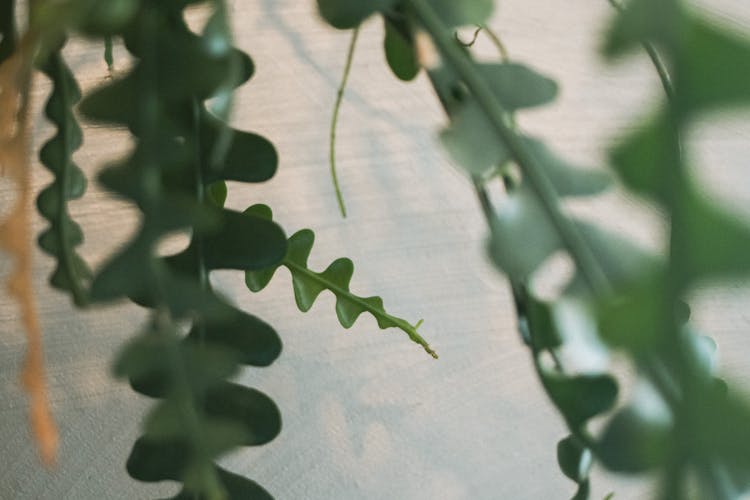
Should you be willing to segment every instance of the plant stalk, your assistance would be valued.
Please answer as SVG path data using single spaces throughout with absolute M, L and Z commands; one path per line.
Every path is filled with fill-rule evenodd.
M 537 160 L 527 149 L 518 134 L 507 125 L 504 117 L 507 113 L 492 92 L 463 50 L 455 44 L 446 27 L 426 0 L 410 0 L 415 13 L 421 24 L 435 42 L 444 59 L 460 76 L 476 100 L 514 160 L 518 164 L 540 202 L 561 240 L 568 250 L 587 284 L 595 295 L 608 296 L 612 293 L 610 282 L 592 251 L 575 225 L 561 210 L 556 191 Z
M 344 92 L 347 85 L 352 66 L 353 58 L 360 30 L 359 25 L 353 30 L 347 53 L 346 60 L 341 81 L 338 89 L 333 111 L 330 128 L 329 149 L 329 156 L 330 172 L 338 203 L 342 217 L 346 218 L 347 214 L 345 204 L 337 175 L 335 146 L 336 142 L 336 134 L 339 114 L 343 99 Z

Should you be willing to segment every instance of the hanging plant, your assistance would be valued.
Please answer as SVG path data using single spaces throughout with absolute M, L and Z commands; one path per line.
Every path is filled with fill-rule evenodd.
M 215 464 L 216 458 L 237 447 L 262 445 L 274 439 L 281 430 L 281 412 L 269 395 L 229 380 L 243 366 L 268 367 L 281 354 L 282 341 L 271 325 L 234 305 L 212 289 L 210 277 L 213 270 L 228 269 L 246 272 L 253 291 L 263 288 L 280 264 L 292 270 L 297 301 L 305 312 L 324 288 L 337 295 L 337 316 L 347 329 L 364 310 L 375 316 L 381 328 L 399 328 L 433 356 L 437 355 L 409 322 L 386 314 L 380 297 L 361 298 L 348 291 L 353 265 L 349 259 L 339 259 L 323 274 L 308 270 L 306 262 L 315 235 L 308 229 L 287 240 L 283 230 L 271 219 L 268 207 L 254 206 L 242 213 L 224 208 L 228 182 L 263 182 L 274 176 L 278 161 L 275 147 L 263 136 L 230 128 L 226 123 L 233 89 L 249 80 L 255 70 L 250 56 L 232 47 L 226 6 L 221 0 L 211 1 L 212 14 L 201 33 L 193 33 L 184 21 L 184 8 L 199 1 L 125 0 L 104 5 L 95 1 L 31 2 L 29 28 L 17 48 L 12 1 L 3 0 L 2 65 L 3 112 L 16 111 L 16 115 L 1 116 L 4 134 L 0 162 L 17 179 L 22 196 L 4 226 L 3 240 L 18 258 L 18 270 L 11 285 L 21 304 L 31 343 L 24 375 L 31 399 L 31 420 L 45 460 L 55 459 L 56 435 L 45 397 L 39 329 L 30 288 L 27 204 L 28 190 L 26 107 L 17 110 L 10 104 L 27 97 L 33 59 L 53 83 L 45 111 L 57 132 L 40 150 L 41 163 L 55 175 L 51 184 L 40 193 L 36 206 L 49 225 L 39 237 L 39 246 L 57 261 L 49 284 L 68 293 L 79 307 L 126 298 L 152 311 L 147 323 L 114 359 L 114 375 L 128 380 L 134 390 L 156 401 L 143 422 L 143 434 L 135 443 L 126 464 L 129 475 L 142 482 L 180 481 L 184 490 L 175 498 L 272 498 L 262 486 Z M 135 62 L 129 70 L 88 94 L 78 108 L 85 119 L 128 129 L 136 146 L 127 156 L 104 167 L 97 180 L 112 194 L 133 204 L 141 213 L 139 230 L 101 268 L 93 272 L 75 249 L 84 241 L 81 228 L 70 216 L 67 203 L 84 195 L 87 179 L 73 161 L 73 153 L 82 146 L 82 134 L 73 111 L 81 96 L 74 76 L 64 61 L 63 50 L 66 31 L 105 39 L 105 60 L 112 67 L 112 38 L 120 39 Z M 161 256 L 156 250 L 160 241 L 177 230 L 190 232 L 189 246 L 175 255 Z
M 689 294 L 699 286 L 749 274 L 750 227 L 735 214 L 701 196 L 697 179 L 690 173 L 691 154 L 685 131 L 706 113 L 750 103 L 750 41 L 708 22 L 680 0 L 634 0 L 616 7 L 601 52 L 612 61 L 641 46 L 652 62 L 665 92 L 663 101 L 610 149 L 612 172 L 577 168 L 515 122 L 517 113 L 555 101 L 558 85 L 548 76 L 516 60 L 487 25 L 494 10 L 493 0 L 317 0 L 319 13 L 332 27 L 353 32 L 331 122 L 330 167 L 342 216 L 347 214 L 335 164 L 336 128 L 361 24 L 376 15 L 384 21 L 384 55 L 395 77 L 408 82 L 424 71 L 448 120 L 438 136 L 450 158 L 469 177 L 486 219 L 489 234 L 487 251 L 494 265 L 507 277 L 514 300 L 519 332 L 540 382 L 570 432 L 555 447 L 561 471 L 576 484 L 573 499 L 590 498 L 589 470 L 595 461 L 611 471 L 660 477 L 659 498 L 738 498 L 750 489 L 750 406 L 736 383 L 717 378 L 707 352 L 713 344 L 690 324 Z M 282 266 L 290 272 L 297 307 L 305 313 L 326 289 L 335 296 L 338 321 L 347 329 L 366 311 L 382 329 L 398 328 L 432 357 L 438 356 L 412 323 L 387 312 L 381 297 L 356 295 L 349 288 L 355 265 L 341 257 L 319 272 L 307 266 L 315 236 L 308 228 L 287 237 L 267 206 L 252 202 L 244 212 L 226 209 L 227 182 L 266 182 L 277 170 L 277 152 L 268 138 L 227 125 L 234 89 L 250 80 L 255 70 L 251 57 L 233 46 L 225 0 L 35 0 L 28 2 L 28 25 L 18 33 L 15 0 L 0 0 L 0 169 L 17 184 L 18 199 L 0 226 L 0 243 L 15 263 L 8 285 L 29 338 L 22 379 L 29 395 L 30 421 L 43 461 L 54 462 L 58 436 L 46 396 L 40 329 L 31 284 L 29 92 L 35 67 L 53 82 L 44 113 L 57 132 L 37 152 L 54 179 L 37 196 L 37 209 L 48 224 L 37 239 L 39 247 L 55 261 L 50 283 L 80 307 L 126 299 L 149 310 L 149 320 L 113 360 L 113 373 L 154 402 L 127 460 L 126 471 L 140 482 L 179 481 L 183 488 L 176 498 L 227 499 L 272 498 L 264 486 L 217 465 L 216 460 L 231 450 L 268 443 L 281 431 L 281 412 L 271 396 L 230 380 L 244 366 L 264 368 L 280 357 L 283 342 L 273 327 L 212 289 L 211 272 L 221 270 L 243 271 L 249 291 L 261 292 Z M 91 270 L 79 248 L 85 235 L 68 211 L 68 203 L 85 195 L 88 179 L 72 158 L 84 145 L 75 110 L 86 120 L 129 130 L 135 146 L 127 155 L 105 166 L 96 178 L 106 190 L 138 209 L 141 223 L 133 236 L 99 268 Z M 668 247 L 660 253 L 646 251 L 628 239 L 570 214 L 564 207 L 570 199 L 599 195 L 612 187 L 615 176 L 625 188 L 659 206 L 669 229 Z M 613 373 L 572 371 L 559 353 L 576 333 L 559 316 L 570 303 L 596 329 L 598 345 L 628 357 L 638 381 L 652 391 L 666 410 L 667 418 L 654 420 L 636 399 L 625 400 Z M 101 40 L 112 79 L 83 97 L 63 54 L 68 35 Z M 565 252 L 575 264 L 575 274 L 558 297 L 541 299 L 531 279 L 555 252 Z M 201 32 L 191 31 L 184 19 L 184 9 L 198 3 L 210 7 L 210 17 Z M 188 247 L 170 256 L 157 253 L 158 244 L 177 230 L 191 234 Z M 475 39 L 488 35 L 499 51 L 497 62 L 478 62 L 471 54 Z M 113 74 L 113 44 L 121 42 L 134 62 L 124 74 Z M 474 39 L 464 42 L 455 30 L 472 26 Z M 490 190 L 501 190 L 502 202 L 493 204 Z
M 493 1 L 392 0 L 361 2 L 356 9 L 344 0 L 317 0 L 321 15 L 335 28 L 356 30 L 369 16 L 379 14 L 385 23 L 384 51 L 393 75 L 408 82 L 424 69 L 449 121 L 439 138 L 452 159 L 471 178 L 490 230 L 488 253 L 495 265 L 508 277 L 515 302 L 520 336 L 531 352 L 533 364 L 544 389 L 571 432 L 557 444 L 557 459 L 564 474 L 578 484 L 574 499 L 590 498 L 589 470 L 594 459 L 613 472 L 661 474 L 660 496 L 665 499 L 685 498 L 694 474 L 699 498 L 737 498 L 750 488 L 750 432 L 750 405 L 733 386 L 715 377 L 705 345 L 712 344 L 689 324 L 688 293 L 701 283 L 749 273 L 750 227 L 734 215 L 703 198 L 687 169 L 689 157 L 681 139 L 690 123 L 707 111 L 750 102 L 750 42 L 708 23 L 677 0 L 634 0 L 625 6 L 614 0 L 615 19 L 606 37 L 603 52 L 609 60 L 640 44 L 652 61 L 665 91 L 665 104 L 642 126 L 611 149 L 611 164 L 626 188 L 659 204 L 671 229 L 667 252 L 654 256 L 625 239 L 567 214 L 562 205 L 567 197 L 596 195 L 609 187 L 609 179 L 598 171 L 576 169 L 515 124 L 515 112 L 552 101 L 557 91 L 554 81 L 508 58 L 507 49 L 486 24 L 493 9 Z M 650 418 L 637 401 L 619 401 L 618 381 L 608 373 L 570 373 L 558 353 L 572 334 L 558 319 L 558 310 L 573 301 L 597 328 L 599 342 L 611 350 L 628 354 L 639 379 L 654 390 L 669 415 L 665 422 Z M 553 252 L 565 251 L 575 264 L 575 276 L 556 300 L 540 300 L 529 280 Z M 475 25 L 474 40 L 484 30 L 499 49 L 500 62 L 476 63 L 470 51 L 473 41 L 463 43 L 454 30 Z M 586 424 L 596 416 L 606 416 L 609 424 L 596 436 Z M 499 181 L 505 195 L 502 206 L 493 206 L 489 192 Z M 512 174 L 511 165 L 520 170 L 520 179 Z

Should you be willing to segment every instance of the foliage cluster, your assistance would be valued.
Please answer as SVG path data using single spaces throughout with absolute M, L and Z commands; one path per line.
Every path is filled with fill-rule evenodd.
M 374 15 L 384 20 L 384 54 L 395 77 L 409 82 L 424 70 L 449 121 L 439 137 L 452 160 L 466 171 L 481 203 L 490 235 L 487 251 L 494 264 L 507 276 L 515 301 L 519 329 L 540 381 L 571 433 L 556 445 L 560 470 L 576 484 L 575 499 L 589 498 L 589 471 L 594 460 L 616 473 L 659 474 L 659 498 L 737 498 L 750 487 L 750 405 L 734 385 L 715 377 L 711 341 L 697 332 L 689 319 L 689 295 L 698 286 L 750 273 L 750 227 L 726 209 L 703 197 L 690 169 L 690 148 L 682 139 L 693 123 L 707 113 L 750 102 L 750 42 L 706 21 L 679 0 L 634 0 L 616 9 L 601 52 L 612 61 L 641 45 L 653 62 L 665 88 L 664 102 L 630 133 L 611 147 L 610 161 L 622 186 L 661 207 L 670 239 L 661 254 L 648 252 L 620 236 L 568 214 L 564 202 L 575 197 L 592 196 L 611 188 L 615 176 L 571 165 L 540 140 L 517 127 L 515 113 L 554 101 L 556 82 L 524 64 L 510 60 L 496 36 L 501 53 L 497 62 L 478 62 L 454 32 L 465 25 L 484 30 L 495 5 L 492 0 L 317 0 L 320 14 L 333 28 L 354 30 L 340 100 L 361 24 Z M 325 289 L 335 294 L 339 322 L 348 329 L 364 311 L 374 315 L 380 328 L 399 328 L 434 357 L 438 357 L 410 322 L 386 313 L 381 297 L 359 297 L 348 290 L 354 264 L 338 258 L 321 273 L 307 268 L 315 236 L 307 228 L 287 238 L 266 205 L 254 204 L 242 213 L 225 208 L 226 181 L 264 182 L 277 170 L 277 153 L 268 139 L 226 125 L 233 89 L 252 78 L 251 57 L 232 46 L 228 9 L 223 0 L 112 0 L 31 1 L 28 28 L 19 37 L 14 22 L 15 0 L 0 0 L 0 103 L 13 88 L 20 97 L 28 93 L 32 59 L 54 84 L 45 111 L 58 133 L 40 149 L 40 159 L 55 179 L 37 198 L 37 208 L 50 225 L 39 237 L 39 246 L 56 260 L 50 284 L 68 293 L 79 307 L 125 298 L 151 310 L 150 321 L 116 358 L 113 371 L 155 402 L 127 462 L 129 475 L 144 482 L 175 480 L 184 484 L 178 498 L 271 498 L 256 482 L 218 467 L 213 460 L 233 448 L 265 444 L 281 431 L 281 414 L 270 396 L 227 380 L 243 366 L 266 367 L 281 354 L 281 340 L 272 327 L 211 289 L 210 272 L 223 269 L 243 271 L 249 291 L 261 291 L 282 265 L 291 272 L 297 307 L 306 312 Z M 85 119 L 128 128 L 136 145 L 130 154 L 100 171 L 100 184 L 141 211 L 141 225 L 130 241 L 100 269 L 92 272 L 75 249 L 84 239 L 66 204 L 84 195 L 87 179 L 71 158 L 83 141 L 73 110 L 82 96 L 62 52 L 68 33 L 103 39 L 109 63 L 113 38 L 121 40 L 136 64 L 83 98 L 78 109 Z M 617 378 L 611 373 L 570 371 L 558 353 L 575 334 L 559 313 L 574 303 L 583 324 L 595 325 L 597 344 L 628 357 L 641 384 L 650 389 L 663 411 L 655 414 L 636 399 L 623 402 Z M 559 251 L 569 255 L 576 272 L 558 298 L 541 300 L 531 283 L 546 259 Z M 26 179 L 24 107 L 2 119 L 21 131 L 0 136 L 0 162 L 15 169 L 22 190 Z M 192 32 L 183 20 L 186 6 L 209 2 L 212 15 L 200 33 Z M 166 257 L 156 253 L 157 244 L 176 229 L 192 234 L 187 249 Z M 19 269 L 24 269 L 24 233 L 6 233 L 6 247 L 16 243 Z M 39 369 L 28 387 L 44 401 Z M 37 433 L 46 449 L 54 448 L 52 431 Z M 51 426 L 43 410 L 36 413 L 38 430 Z M 502 189 L 504 202 L 493 205 L 490 189 Z M 28 295 L 18 294 L 33 319 Z M 22 210 L 10 222 L 23 227 Z M 592 418 L 605 422 L 592 430 Z

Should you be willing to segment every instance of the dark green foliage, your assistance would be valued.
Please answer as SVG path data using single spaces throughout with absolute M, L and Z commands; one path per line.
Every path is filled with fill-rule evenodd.
M 229 498 L 261 500 L 270 500 L 273 498 L 268 492 L 255 482 L 237 474 L 232 473 L 217 466 L 216 472 Z M 179 495 L 173 498 L 173 500 L 209 500 L 204 496 L 196 496 L 189 492 L 183 490 Z
M 333 26 L 337 28 L 344 29 L 355 28 L 369 16 L 379 11 L 387 10 L 395 4 L 398 0 L 363 0 L 355 2 L 347 0 L 317 0 L 318 9 L 322 17 Z
M 394 74 L 400 79 L 405 81 L 409 81 L 416 77 L 420 69 L 420 65 L 417 59 L 416 49 L 414 45 L 412 30 L 402 17 L 385 15 L 384 20 L 385 31 L 384 40 L 384 49 L 387 61 Z
M 182 21 L 183 2 L 141 1 L 131 21 L 115 32 L 138 61 L 128 74 L 91 93 L 82 103 L 81 110 L 88 119 L 126 125 L 136 137 L 136 148 L 130 156 L 104 170 L 99 178 L 105 187 L 136 204 L 143 213 L 141 228 L 128 245 L 96 274 L 91 289 L 93 300 L 110 300 L 126 296 L 155 311 L 146 331 L 123 350 L 115 365 L 115 374 L 129 379 L 135 390 L 160 399 L 144 422 L 144 434 L 132 451 L 126 468 L 134 478 L 144 481 L 178 480 L 184 483 L 184 498 L 269 498 L 268 493 L 254 483 L 217 468 L 212 459 L 238 446 L 262 445 L 275 437 L 281 429 L 280 413 L 271 399 L 255 390 L 227 382 L 238 371 L 240 363 L 266 367 L 280 354 L 281 341 L 268 324 L 230 305 L 210 289 L 209 272 L 216 269 L 254 270 L 278 263 L 286 253 L 286 239 L 280 227 L 266 219 L 221 208 L 226 197 L 225 180 L 260 182 L 272 177 L 278 161 L 273 146 L 260 135 L 230 130 L 207 110 L 202 101 L 248 80 L 254 68 L 248 56 L 234 49 L 215 51 L 217 33 L 211 21 L 202 36 L 192 33 Z M 156 257 L 155 246 L 168 232 L 188 228 L 192 234 L 189 246 L 181 253 L 165 258 Z M 178 333 L 177 320 L 191 320 L 192 326 L 187 337 Z M 212 16 L 225 15 L 220 8 Z
M 678 0 L 634 0 L 620 8 L 604 43 L 604 54 L 613 59 L 642 44 L 655 64 L 668 100 L 611 149 L 611 162 L 625 187 L 658 205 L 669 221 L 669 245 L 664 255 L 650 255 L 623 238 L 568 215 L 564 205 L 570 198 L 600 194 L 611 185 L 606 173 L 574 167 L 516 125 L 514 112 L 552 102 L 558 91 L 554 81 L 516 62 L 480 63 L 453 37 L 456 26 L 475 25 L 482 30 L 493 11 L 493 0 L 317 0 L 320 15 L 337 29 L 357 28 L 374 14 L 384 16 L 384 52 L 389 67 L 400 80 L 413 80 L 424 65 L 449 121 L 440 138 L 455 162 L 472 178 L 490 229 L 489 257 L 509 277 L 523 341 L 528 345 L 540 381 L 572 433 L 556 445 L 560 470 L 579 486 L 573 500 L 590 497 L 589 471 L 593 458 L 614 472 L 661 474 L 663 498 L 681 498 L 691 473 L 700 498 L 735 498 L 750 487 L 750 407 L 731 385 L 713 376 L 713 344 L 690 324 L 687 298 L 700 284 L 749 274 L 750 227 L 735 214 L 703 196 L 688 167 L 691 153 L 682 140 L 686 130 L 709 112 L 750 104 L 750 41 L 706 21 Z M 54 86 L 44 111 L 58 131 L 40 150 L 40 159 L 55 177 L 37 200 L 38 209 L 50 225 L 39 237 L 39 246 L 57 260 L 51 284 L 70 293 L 77 305 L 127 298 L 153 311 L 148 326 L 121 351 L 112 370 L 139 392 L 156 400 L 126 463 L 131 476 L 143 482 L 182 481 L 178 499 L 269 499 L 270 494 L 251 480 L 218 467 L 214 460 L 237 447 L 263 445 L 281 432 L 281 415 L 271 397 L 230 381 L 244 365 L 266 367 L 281 354 L 281 340 L 272 327 L 211 291 L 210 272 L 222 269 L 243 270 L 250 290 L 263 290 L 281 265 L 290 269 L 298 309 L 307 312 L 325 289 L 335 294 L 338 321 L 348 329 L 364 311 L 373 314 L 380 328 L 399 328 L 436 358 L 413 324 L 385 312 L 381 297 L 358 297 L 348 290 L 354 267 L 350 259 L 338 258 L 321 273 L 307 268 L 315 234 L 306 228 L 287 239 L 266 206 L 256 204 L 243 213 L 225 209 L 226 181 L 261 182 L 273 177 L 278 163 L 275 147 L 262 136 L 232 129 L 226 123 L 233 89 L 253 76 L 253 60 L 231 46 L 227 7 L 218 0 L 202 34 L 191 33 L 183 19 L 183 8 L 203 0 L 80 0 L 35 3 L 31 26 L 43 30 L 39 42 L 40 66 Z M 81 94 L 61 55 L 66 28 L 107 40 L 106 61 L 111 65 L 111 40 L 122 40 L 136 62 L 128 73 L 89 94 L 79 109 L 89 119 L 127 127 L 136 139 L 134 152 L 104 169 L 99 178 L 104 187 L 137 207 L 143 216 L 136 235 L 93 276 L 75 250 L 84 238 L 80 228 L 68 215 L 68 202 L 83 195 L 87 181 L 71 158 L 82 142 L 72 111 Z M 665 412 L 657 419 L 636 398 L 617 408 L 618 382 L 605 372 L 569 372 L 563 355 L 576 328 L 597 330 L 596 348 L 624 351 Z M 565 252 L 575 264 L 575 274 L 556 301 L 536 298 L 532 281 L 544 263 L 557 252 Z M 0 0 L 0 62 L 8 58 L 17 44 L 13 0 Z M 190 232 L 190 246 L 176 255 L 158 257 L 155 247 L 173 231 Z M 418 30 L 430 37 L 441 58 L 421 61 L 415 38 Z M 505 202 L 493 207 L 487 192 L 489 183 L 499 177 L 505 188 Z M 560 311 L 572 302 L 581 308 L 579 325 L 560 321 Z M 595 417 L 607 419 L 600 435 L 592 436 L 589 421 Z
M 112 37 L 120 39 L 136 60 L 130 71 L 88 94 L 79 109 L 88 120 L 126 126 L 135 138 L 135 148 L 128 156 L 107 166 L 98 177 L 102 185 L 114 194 L 135 204 L 142 213 L 141 224 L 133 238 L 96 273 L 88 289 L 86 268 L 72 250 L 83 239 L 77 225 L 67 217 L 65 202 L 82 194 L 86 181 L 69 158 L 82 139 L 70 111 L 80 95 L 57 50 L 48 57 L 45 70 L 56 85 L 46 111 L 60 131 L 41 151 L 42 161 L 57 175 L 54 184 L 40 195 L 39 209 L 53 224 L 40 238 L 40 245 L 61 262 L 52 283 L 99 303 L 126 297 L 154 312 L 143 332 L 124 347 L 114 364 L 114 375 L 128 379 L 133 389 L 158 401 L 143 423 L 143 436 L 135 443 L 126 466 L 132 478 L 148 482 L 171 480 L 183 482 L 183 490 L 176 498 L 226 499 L 271 498 L 270 494 L 254 482 L 215 466 L 214 460 L 235 447 L 265 445 L 281 431 L 281 414 L 272 399 L 260 392 L 228 381 L 244 365 L 266 367 L 279 356 L 282 346 L 276 330 L 258 318 L 236 308 L 211 290 L 210 274 L 212 270 L 229 269 L 261 274 L 279 266 L 289 254 L 285 235 L 268 214 L 252 210 L 241 213 L 223 208 L 227 197 L 226 181 L 262 182 L 273 177 L 279 161 L 273 144 L 259 135 L 230 128 L 226 123 L 233 89 L 250 78 L 255 70 L 251 58 L 231 47 L 226 6 L 218 0 L 202 34 L 191 33 L 183 19 L 183 9 L 196 1 L 124 0 L 104 4 L 82 0 L 67 12 L 45 5 L 42 16 L 64 16 L 68 24 L 89 35 L 104 36 L 108 42 L 105 57 L 111 66 Z M 399 327 L 434 354 L 408 322 L 385 314 L 379 297 L 359 298 L 347 292 L 352 262 L 340 260 L 335 277 L 306 270 L 313 282 L 319 279 L 339 295 L 338 313 L 343 325 L 349 327 L 364 310 L 375 314 L 380 328 Z M 159 257 L 155 250 L 161 240 L 178 229 L 191 232 L 188 248 L 174 255 Z M 210 98 L 215 106 L 209 111 L 204 102 Z M 187 335 L 180 330 L 184 323 L 190 324 Z M 348 15 L 367 15 L 354 8 Z M 306 295 L 310 306 L 315 296 Z
M 583 500 L 589 498 L 590 483 L 588 478 L 589 472 L 592 462 L 592 456 L 590 451 L 584 446 L 573 436 L 569 436 L 558 442 L 557 448 L 557 458 L 559 466 L 565 475 L 579 485 L 579 488 L 572 500 Z
M 617 394 L 617 384 L 611 376 L 605 375 L 582 375 L 570 377 L 561 376 L 557 374 L 545 375 L 545 384 L 553 400 L 571 427 L 579 427 L 591 418 L 612 408 L 616 400 Z
M 85 33 L 89 35 L 107 35 L 120 29 L 133 19 L 138 11 L 141 0 L 109 0 L 105 2 L 98 0 L 78 0 L 75 4 L 76 13 L 78 17 L 77 27 Z
M 747 258 L 750 247 L 750 227 L 736 216 L 703 197 L 687 168 L 690 157 L 680 138 L 693 121 L 708 111 L 750 102 L 749 42 L 704 21 L 677 1 L 646 2 L 638 0 L 631 5 L 612 27 L 605 47 L 609 55 L 619 54 L 635 42 L 646 40 L 658 45 L 673 69 L 674 94 L 672 100 L 650 122 L 615 148 L 612 155 L 613 163 L 625 182 L 643 195 L 660 204 L 671 219 L 670 256 L 665 273 L 653 276 L 647 283 L 625 290 L 624 299 L 608 304 L 600 322 L 604 336 L 642 357 L 650 339 L 652 351 L 661 348 L 671 351 L 663 369 L 681 397 L 678 402 L 669 399 L 676 425 L 665 428 L 650 427 L 633 411 L 623 412 L 614 418 L 604 437 L 604 445 L 627 443 L 620 454 L 603 455 L 602 460 L 612 468 L 637 471 L 664 463 L 666 469 L 694 467 L 702 481 L 702 490 L 720 498 L 732 496 L 732 489 L 746 489 L 748 478 L 746 452 L 749 442 L 745 424 L 735 426 L 728 423 L 746 418 L 746 404 L 723 391 L 713 377 L 710 364 L 702 361 L 695 348 L 701 341 L 695 333 L 682 327 L 684 321 L 677 312 L 689 291 L 704 281 L 747 274 L 750 269 Z M 684 487 L 684 477 L 671 473 L 664 476 L 664 492 L 677 491 Z M 625 324 L 634 329 L 636 342 L 624 342 L 627 328 L 618 318 L 629 320 Z M 731 479 L 716 476 L 729 472 Z M 670 17 L 660 17 L 668 10 Z
M 598 457 L 608 469 L 619 472 L 632 473 L 644 472 L 662 464 L 670 452 L 670 444 L 668 429 L 666 425 L 649 421 L 630 407 L 618 412 L 609 423 L 600 441 Z
M 350 292 L 349 285 L 354 269 L 352 261 L 347 258 L 339 258 L 332 263 L 320 274 L 309 269 L 307 263 L 314 241 L 314 233 L 307 228 L 297 232 L 289 238 L 287 252 L 283 260 L 278 264 L 265 269 L 246 272 L 246 284 L 250 290 L 256 292 L 262 290 L 269 283 L 277 269 L 282 265 L 288 268 L 292 276 L 295 298 L 298 308 L 304 312 L 308 312 L 321 292 L 328 290 L 336 296 L 336 314 L 342 326 L 349 329 L 363 312 L 368 312 L 373 315 L 381 329 L 398 328 L 405 332 L 411 340 L 420 345 L 432 356 L 438 357 L 416 330 L 422 321 L 413 326 L 405 320 L 389 315 L 384 309 L 382 300 L 379 296 L 368 297 L 359 297 Z M 246 212 L 271 219 L 272 215 L 270 208 L 264 205 L 256 205 L 249 208 Z
M 455 27 L 469 25 L 480 25 L 486 22 L 492 13 L 494 6 L 494 0 L 465 0 L 461 1 L 449 0 L 431 0 L 431 6 L 444 24 L 449 27 Z
M 575 437 L 569 436 L 558 442 L 557 448 L 557 456 L 560 467 L 564 474 L 572 480 L 577 482 L 583 480 L 588 474 L 588 469 L 591 464 L 590 452 L 587 457 L 588 451 L 576 441 Z
M 15 9 L 15 0 L 0 0 L 0 64 L 13 53 L 16 44 Z
M 52 184 L 43 190 L 38 197 L 37 206 L 40 214 L 50 222 L 50 227 L 41 233 L 38 241 L 40 248 L 56 258 L 56 267 L 50 279 L 52 286 L 70 293 L 76 305 L 83 306 L 87 301 L 87 287 L 92 274 L 89 268 L 74 248 L 82 243 L 83 235 L 79 225 L 68 215 L 68 201 L 80 198 L 85 191 L 87 182 L 83 173 L 73 161 L 72 156 L 82 143 L 82 133 L 73 114 L 73 108 L 81 96 L 77 82 L 62 58 L 62 43 L 56 49 L 48 55 L 41 69 L 52 81 L 53 89 L 45 108 L 46 115 L 57 128 L 56 134 L 42 147 L 39 155 L 41 163 L 53 173 L 54 177 Z
M 642 44 L 654 64 L 670 102 L 613 149 L 611 159 L 626 187 L 658 203 L 670 219 L 670 244 L 666 255 L 650 255 L 620 237 L 566 215 L 563 206 L 564 197 L 596 194 L 607 187 L 606 179 L 597 172 L 571 169 L 537 140 L 530 138 L 517 129 L 512 113 L 517 109 L 546 103 L 555 97 L 555 83 L 517 64 L 477 64 L 453 36 L 453 27 L 471 23 L 482 28 L 493 2 L 407 0 L 386 16 L 386 57 L 395 75 L 408 80 L 419 66 L 409 64 L 414 30 L 423 29 L 433 40 L 442 64 L 429 70 L 429 76 L 451 123 L 440 136 L 452 158 L 472 177 L 492 233 L 490 253 L 495 264 L 508 275 L 513 290 L 522 338 L 530 347 L 541 382 L 573 432 L 558 445 L 558 458 L 563 472 L 580 485 L 575 499 L 589 498 L 588 467 L 582 457 L 591 452 L 606 466 L 617 471 L 638 472 L 660 468 L 665 476 L 664 498 L 680 498 L 689 466 L 696 472 L 703 498 L 735 498 L 750 482 L 746 461 L 748 441 L 746 404 L 726 390 L 726 384 L 712 376 L 710 358 L 688 319 L 687 293 L 704 281 L 744 275 L 749 272 L 750 227 L 733 214 L 704 197 L 686 169 L 688 153 L 680 137 L 689 125 L 705 112 L 750 103 L 750 42 L 700 18 L 677 0 L 634 0 L 624 7 L 613 1 L 619 12 L 604 45 L 606 55 L 616 56 Z M 613 415 L 600 439 L 590 435 L 586 423 L 592 417 L 605 414 L 615 406 L 618 385 L 611 376 L 598 373 L 567 374 L 559 353 L 569 335 L 556 318 L 557 304 L 540 302 L 529 287 L 530 278 L 554 252 L 567 251 L 576 266 L 576 274 L 560 298 L 586 305 L 582 314 L 598 327 L 599 338 L 611 349 L 624 349 L 645 379 L 656 388 L 658 400 L 668 409 L 666 419 L 658 422 L 646 418 L 635 404 Z M 485 184 L 500 174 L 508 197 L 498 208 L 491 205 Z M 508 163 L 515 163 L 520 171 L 520 180 L 508 174 Z M 737 425 L 723 425 L 722 418 Z

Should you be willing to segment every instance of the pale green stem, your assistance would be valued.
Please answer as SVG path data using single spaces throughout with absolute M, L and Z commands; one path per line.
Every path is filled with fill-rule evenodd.
M 335 145 L 336 143 L 336 133 L 339 114 L 343 99 L 344 92 L 346 87 L 351 70 L 355 49 L 359 34 L 360 28 L 359 26 L 353 30 L 347 53 L 345 65 L 341 81 L 338 89 L 333 111 L 330 129 L 329 152 L 330 172 L 341 214 L 345 219 L 347 213 L 337 174 Z

